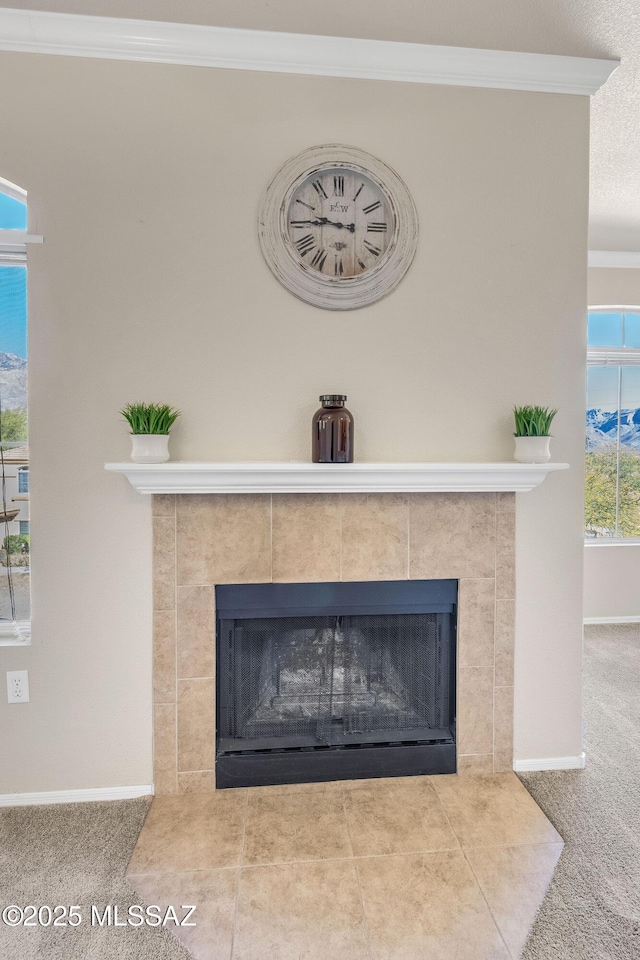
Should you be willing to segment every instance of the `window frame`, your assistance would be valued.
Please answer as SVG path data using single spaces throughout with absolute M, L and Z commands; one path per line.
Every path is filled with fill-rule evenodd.
M 619 346 L 615 347 L 591 347 L 587 346 L 587 369 L 592 366 L 615 366 L 619 368 L 626 366 L 640 366 L 640 348 Z M 640 546 L 640 536 L 634 537 L 588 537 L 585 532 L 584 540 L 585 546 L 591 547 L 610 546 Z M 624 342 L 624 314 L 629 313 L 640 314 L 640 305 L 620 304 L 600 305 L 588 306 L 587 311 L 588 316 L 592 314 L 617 312 L 623 315 L 623 344 Z M 620 391 L 621 387 L 621 376 L 619 376 L 618 387 L 618 410 L 621 403 Z M 619 436 L 617 449 L 619 453 Z
M 0 229 L 0 266 L 27 268 L 27 248 L 29 243 L 42 243 L 44 237 L 32 234 L 26 231 L 6 230 Z M 15 622 L 4 621 L 0 622 L 0 647 L 7 646 L 23 646 L 31 644 L 31 620 L 19 620 Z M 28 210 L 27 191 L 0 176 L 0 192 L 24 203 Z M 25 444 L 17 442 L 6 446 L 22 446 Z

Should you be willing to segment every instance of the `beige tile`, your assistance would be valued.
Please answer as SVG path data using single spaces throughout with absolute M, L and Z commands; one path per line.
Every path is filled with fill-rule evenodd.
M 153 519 L 153 604 L 154 610 L 175 610 L 175 521 L 169 518 L 161 517 Z
M 342 555 L 341 578 L 346 581 L 383 580 L 399 580 L 408 578 L 408 501 L 406 495 L 394 494 L 343 494 L 341 498 L 342 522 Z
M 190 771 L 178 773 L 178 793 L 209 793 L 215 791 L 215 774 L 214 770 L 202 770 L 200 771 Z
M 186 495 L 178 497 L 176 511 L 178 584 L 189 585 L 246 582 L 267 582 L 271 580 L 270 525 L 271 499 L 269 495 Z
M 345 791 L 345 808 L 355 856 L 377 856 L 389 854 L 412 853 L 459 849 L 459 845 L 451 828 L 435 791 L 425 778 L 400 778 L 393 784 L 378 785 L 378 780 L 368 781 L 369 786 Z
M 458 750 L 461 755 L 470 754 L 484 754 L 493 752 L 493 667 L 460 667 L 458 671 L 458 697 L 457 730 Z
M 515 535 L 516 527 L 515 504 L 515 493 L 498 493 L 497 498 L 496 525 L 496 596 L 500 599 L 515 599 Z
M 498 492 L 496 495 L 496 508 L 498 513 L 515 515 L 516 507 L 516 497 L 515 493 L 507 492 Z
M 176 653 L 175 614 L 174 610 L 154 611 L 153 618 L 153 690 L 155 703 L 166 703 L 175 702 L 176 696 Z
M 335 859 L 353 856 L 342 799 L 339 794 L 328 792 L 320 795 L 304 793 L 286 794 L 251 793 L 248 802 L 245 842 L 243 860 L 245 864 L 274 863 L 301 860 Z
M 177 788 L 176 779 L 177 762 L 176 751 L 176 703 L 167 703 L 154 705 L 154 787 L 156 796 L 176 793 Z
M 494 693 L 494 772 L 513 771 L 513 702 L 514 690 L 512 686 L 506 687 L 496 687 Z
M 509 956 L 472 872 L 461 852 L 422 854 L 424 855 L 364 859 L 355 861 L 360 879 L 372 960 L 495 960 L 508 960 Z
M 156 494 L 152 496 L 152 516 L 156 517 L 175 518 L 175 495 L 169 494 Z
M 512 685 L 514 680 L 514 652 L 515 630 L 515 600 L 497 600 L 496 605 L 496 630 L 495 653 L 495 683 L 499 686 Z
M 463 666 L 492 666 L 494 662 L 495 596 L 495 579 L 461 579 L 459 583 L 458 604 L 458 665 Z
M 169 905 L 173 906 L 180 920 L 186 917 L 186 912 L 181 905 L 192 905 L 197 908 L 186 922 L 194 926 L 176 926 L 168 923 L 167 928 L 187 949 L 196 960 L 230 960 L 233 937 L 238 876 L 238 868 L 177 873 L 143 874 L 133 878 L 134 889 L 145 905 L 158 905 L 163 912 Z
M 210 677 L 214 676 L 214 652 L 215 642 L 214 609 L 214 586 L 178 586 L 177 591 L 177 669 L 179 678 Z
M 178 680 L 178 771 L 213 770 L 215 733 L 214 726 L 214 681 L 210 679 Z
M 562 839 L 518 779 L 513 773 L 500 773 L 487 776 L 436 776 L 431 779 L 440 798 L 450 822 L 463 848 L 558 842 Z
M 540 845 L 485 848 L 481 850 L 468 850 L 467 857 L 509 950 L 514 958 L 520 956 L 529 932 L 547 890 L 563 847 L 563 843 L 547 843 Z
M 243 868 L 241 872 L 233 960 L 364 960 L 368 959 L 365 927 L 354 861 L 333 861 Z
M 127 871 L 127 875 L 175 871 L 205 870 L 238 865 L 240 859 L 247 801 L 246 794 L 233 791 L 219 791 L 213 794 L 194 794 L 155 798 L 137 842 Z
M 285 784 L 255 787 L 247 788 L 249 795 L 262 796 L 269 796 L 304 793 L 312 795 L 321 795 L 329 793 L 341 796 L 342 792 L 342 783 L 339 781 L 327 781 L 329 782 Z
M 402 785 L 430 784 L 432 779 L 431 775 L 419 775 L 417 776 L 411 776 L 378 778 L 358 779 L 339 781 L 344 793 L 354 790 L 369 789 L 373 786 L 378 787 L 392 787 Z
M 495 573 L 495 494 L 487 493 L 428 493 L 430 494 L 409 494 L 410 520 L 410 579 L 449 578 L 493 578 Z
M 309 494 L 291 495 L 279 494 L 273 496 L 273 580 L 280 582 L 338 581 L 340 577 L 340 497 L 328 494 Z
M 458 775 L 468 775 L 489 774 L 493 773 L 493 754 L 486 754 L 484 755 L 459 755 L 457 761 Z

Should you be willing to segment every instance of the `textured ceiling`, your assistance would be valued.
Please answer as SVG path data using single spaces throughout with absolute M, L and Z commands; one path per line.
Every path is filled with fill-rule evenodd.
M 0 0 L 1 7 L 159 20 L 333 35 L 619 59 L 623 64 L 592 101 L 590 248 L 640 251 L 640 0 L 313 0 L 113 0 Z

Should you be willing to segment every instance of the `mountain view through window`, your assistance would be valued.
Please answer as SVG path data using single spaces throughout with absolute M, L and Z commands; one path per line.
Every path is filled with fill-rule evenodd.
M 640 538 L 640 311 L 603 311 L 590 312 L 588 320 L 588 360 L 586 435 L 586 482 L 585 533 L 588 538 Z

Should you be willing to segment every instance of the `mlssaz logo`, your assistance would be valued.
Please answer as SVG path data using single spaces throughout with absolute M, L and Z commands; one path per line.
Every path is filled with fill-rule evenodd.
M 349 209 L 348 205 L 336 203 L 330 205 L 330 212 L 335 212 L 346 213 Z

